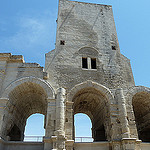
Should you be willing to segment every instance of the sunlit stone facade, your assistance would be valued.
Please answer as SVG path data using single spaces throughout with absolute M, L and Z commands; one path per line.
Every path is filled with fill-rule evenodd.
M 56 46 L 55 49 L 46 54 L 45 68 L 40 67 L 37 63 L 25 63 L 22 56 L 11 55 L 10 53 L 0 53 L 0 134 L 1 138 L 0 143 L 0 149 L 3 150 L 18 150 L 25 148 L 33 150 L 86 150 L 146 150 L 150 149 L 150 144 L 145 142 L 150 142 L 150 88 L 135 85 L 129 59 L 122 55 L 120 52 L 112 10 L 112 6 L 86 3 L 64 0 L 60 0 L 57 24 Z M 36 113 L 42 113 L 45 117 L 45 136 L 42 143 L 29 143 L 21 142 L 24 138 L 24 132 L 27 118 Z M 92 138 L 95 140 L 91 143 L 76 143 L 74 132 L 74 115 L 78 113 L 84 113 L 90 117 L 92 124 Z

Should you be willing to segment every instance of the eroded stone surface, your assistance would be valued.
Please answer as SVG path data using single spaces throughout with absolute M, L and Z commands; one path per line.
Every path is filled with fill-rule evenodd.
M 135 86 L 129 59 L 123 56 L 120 52 L 114 20 L 111 6 L 70 1 L 66 0 L 60 0 L 59 7 L 56 43 L 55 49 L 46 54 L 46 62 L 45 69 L 34 63 L 25 63 L 22 56 L 11 55 L 10 53 L 0 53 L 0 136 L 7 141 L 22 141 L 24 137 L 24 131 L 27 118 L 34 113 L 40 113 L 45 115 L 45 125 L 44 150 L 56 149 L 61 150 L 65 149 L 72 150 L 77 148 L 82 149 L 87 149 L 87 145 L 74 144 L 74 115 L 78 113 L 85 113 L 90 117 L 92 124 L 92 136 L 95 142 L 104 141 L 103 149 L 122 150 L 132 149 L 140 150 L 140 143 L 139 139 L 145 142 L 150 142 L 150 107 L 149 103 L 150 99 L 150 88 L 139 86 Z M 102 144 L 91 144 L 91 148 L 99 149 Z

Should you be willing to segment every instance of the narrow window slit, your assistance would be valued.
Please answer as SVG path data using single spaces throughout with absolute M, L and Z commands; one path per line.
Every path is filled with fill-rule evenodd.
M 91 69 L 97 69 L 96 64 L 96 58 L 91 58 Z
M 87 58 L 86 57 L 82 57 L 82 68 L 88 69 L 88 67 Z

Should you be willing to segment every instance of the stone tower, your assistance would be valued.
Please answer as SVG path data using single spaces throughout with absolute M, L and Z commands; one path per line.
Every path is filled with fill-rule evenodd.
M 56 45 L 55 49 L 46 54 L 45 67 L 44 69 L 37 64 L 25 63 L 22 56 L 15 56 L 8 53 L 0 53 L 0 105 L 0 134 L 1 138 L 0 149 L 8 149 L 13 150 L 13 145 L 19 150 L 28 146 L 28 149 L 51 150 L 82 150 L 86 149 L 95 150 L 99 149 L 102 150 L 147 150 L 150 146 L 141 142 L 150 142 L 149 110 L 150 106 L 150 88 L 135 85 L 129 59 L 122 55 L 120 52 L 114 20 L 113 16 L 112 7 L 108 5 L 104 5 L 64 0 L 60 0 L 57 23 Z M 22 141 L 24 137 L 24 131 L 27 119 L 31 114 L 40 113 L 45 115 L 45 136 L 42 143 L 32 143 L 24 145 L 26 143 L 12 142 L 13 141 Z M 95 140 L 91 143 L 76 143 L 74 132 L 74 115 L 78 113 L 83 113 L 88 115 L 92 123 L 92 138 Z
M 61 86 L 69 89 L 78 83 L 83 82 L 87 80 L 91 80 L 101 84 L 111 89 L 116 88 L 126 88 L 134 86 L 134 81 L 131 69 L 129 60 L 120 53 L 116 30 L 111 6 L 85 3 L 68 1 L 69 0 L 60 0 L 59 6 L 59 10 L 57 22 L 57 26 L 56 49 L 46 54 L 46 64 L 45 68 L 47 72 L 50 72 L 50 77 L 52 77 L 54 81 L 53 87 L 57 88 Z M 72 84 L 68 84 L 69 81 Z M 48 79 L 51 80 L 51 78 Z

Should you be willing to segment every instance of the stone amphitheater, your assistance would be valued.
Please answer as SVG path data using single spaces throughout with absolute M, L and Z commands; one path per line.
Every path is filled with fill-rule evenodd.
M 56 44 L 55 49 L 46 54 L 45 63 L 45 68 L 42 67 L 35 63 L 25 63 L 23 57 L 19 55 L 13 55 L 9 53 L 0 53 L 0 138 L 0 150 L 90 150 L 150 150 L 150 88 L 142 86 L 135 86 L 132 70 L 130 64 L 130 60 L 121 54 L 119 47 L 112 10 L 112 6 L 64 0 L 60 0 L 57 23 L 57 27 Z M 45 115 L 45 135 L 42 142 L 24 142 L 24 132 L 27 118 L 35 113 L 39 113 Z M 90 117 L 92 124 L 92 134 L 93 142 L 75 142 L 74 127 L 74 115 L 78 113 L 84 113 Z

